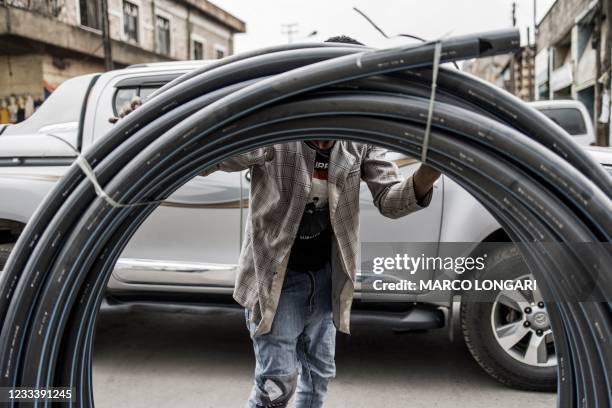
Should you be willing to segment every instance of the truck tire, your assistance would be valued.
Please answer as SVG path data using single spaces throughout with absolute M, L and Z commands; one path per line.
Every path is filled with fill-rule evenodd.
M 554 344 L 545 305 L 538 292 L 502 291 L 491 293 L 491 301 L 476 300 L 474 292 L 462 295 L 461 316 L 461 326 L 464 339 L 469 350 L 476 361 L 487 373 L 500 382 L 510 387 L 525 390 L 550 392 L 556 390 L 557 378 L 557 365 Z M 532 278 L 524 261 L 516 247 L 509 244 L 487 253 L 487 268 L 473 276 L 474 279 L 510 279 L 515 280 Z
M 6 243 L 4 244 L 0 244 L 0 271 L 4 270 L 4 266 L 5 266 L 9 256 L 14 246 L 14 243 Z

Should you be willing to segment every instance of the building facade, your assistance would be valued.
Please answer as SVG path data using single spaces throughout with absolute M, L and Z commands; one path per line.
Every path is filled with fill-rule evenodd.
M 510 60 L 510 55 L 496 55 L 496 56 L 481 58 L 467 61 L 463 63 L 462 68 L 463 71 L 468 72 L 497 86 L 506 89 L 506 80 L 504 77 L 504 70 Z
M 610 87 L 610 56 L 611 50 L 609 9 L 611 0 L 557 0 L 537 26 L 535 68 L 535 85 L 536 99 L 575 99 L 580 101 L 588 108 L 598 133 L 599 144 L 609 145 Z
M 103 71 L 105 67 L 102 25 L 105 21 L 102 11 L 106 5 L 112 58 L 115 67 L 119 68 L 132 64 L 158 61 L 221 58 L 233 52 L 233 35 L 247 30 L 244 22 L 206 0 L 0 0 L 0 104 L 12 103 L 17 99 L 25 100 L 29 97 L 35 100 L 41 100 L 64 80 L 81 74 Z
M 505 79 L 505 88 L 510 92 L 524 101 L 533 101 L 535 96 L 534 75 L 535 67 L 534 69 L 535 60 L 534 62 L 535 52 L 534 47 L 530 46 L 524 46 L 517 52 L 511 55 L 510 59 L 502 71 L 502 75 Z
M 534 84 L 533 80 L 534 66 L 534 49 L 530 46 L 525 46 L 515 53 L 477 59 L 464 63 L 462 69 L 498 86 L 504 89 L 525 101 L 532 101 L 534 98 Z

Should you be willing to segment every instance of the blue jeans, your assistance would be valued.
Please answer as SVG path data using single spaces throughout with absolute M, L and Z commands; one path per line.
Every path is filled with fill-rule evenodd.
M 285 276 L 277 310 L 269 333 L 259 336 L 254 336 L 256 325 L 250 320 L 250 310 L 245 310 L 247 324 L 253 343 L 256 360 L 254 385 L 246 407 L 286 407 L 293 394 L 296 393 L 295 408 L 321 407 L 329 382 L 335 375 L 335 349 L 336 329 L 332 318 L 331 269 L 328 263 L 323 269 L 313 272 L 296 272 L 288 269 Z

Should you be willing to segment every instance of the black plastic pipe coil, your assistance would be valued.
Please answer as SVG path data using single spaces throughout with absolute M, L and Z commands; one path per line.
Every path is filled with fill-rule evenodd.
M 270 48 L 230 57 L 183 76 L 160 89 L 146 104 L 125 118 L 83 155 L 94 169 L 100 183 L 114 200 L 124 203 L 150 202 L 165 198 L 195 175 L 227 158 L 261 146 L 301 139 L 346 139 L 383 146 L 419 158 L 426 123 L 434 42 L 417 46 L 380 50 L 336 44 L 303 44 Z M 427 161 L 466 188 L 494 215 L 515 242 L 531 243 L 521 247 L 546 298 L 552 322 L 559 368 L 558 407 L 611 407 L 612 327 L 610 253 L 607 247 L 584 251 L 548 252 L 546 243 L 609 243 L 612 233 L 612 183 L 609 176 L 557 126 L 511 95 L 462 72 L 441 68 Z M 91 354 L 96 317 L 114 264 L 136 229 L 157 206 L 145 205 L 115 208 L 96 195 L 91 183 L 75 163 L 58 183 L 34 215 L 14 248 L 0 283 L 0 387 L 71 387 L 75 389 L 74 406 L 93 407 Z M 503 31 L 443 40 L 441 62 L 447 62 L 514 51 L 520 43 L 517 31 Z M 566 301 L 585 291 L 600 301 L 582 302 Z

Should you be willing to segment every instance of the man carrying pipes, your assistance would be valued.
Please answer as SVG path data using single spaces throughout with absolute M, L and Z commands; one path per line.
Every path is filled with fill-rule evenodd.
M 254 385 L 246 407 L 286 407 L 294 393 L 296 408 L 322 407 L 329 381 L 335 376 L 335 349 L 336 329 L 348 334 L 359 241 L 359 203 L 360 181 L 366 183 L 381 214 L 390 218 L 398 218 L 428 206 L 432 196 L 432 188 L 441 173 L 423 164 L 410 178 L 402 179 L 395 164 L 385 159 L 385 150 L 356 142 L 317 140 L 293 142 L 269 146 L 236 156 L 207 171 L 204 175 L 217 171 L 251 171 L 250 205 L 233 298 L 245 308 L 246 322 L 253 344 L 256 361 Z M 356 44 L 362 43 L 341 35 L 326 41 Z M 121 116 L 128 114 L 141 103 L 137 99 L 122 109 Z

